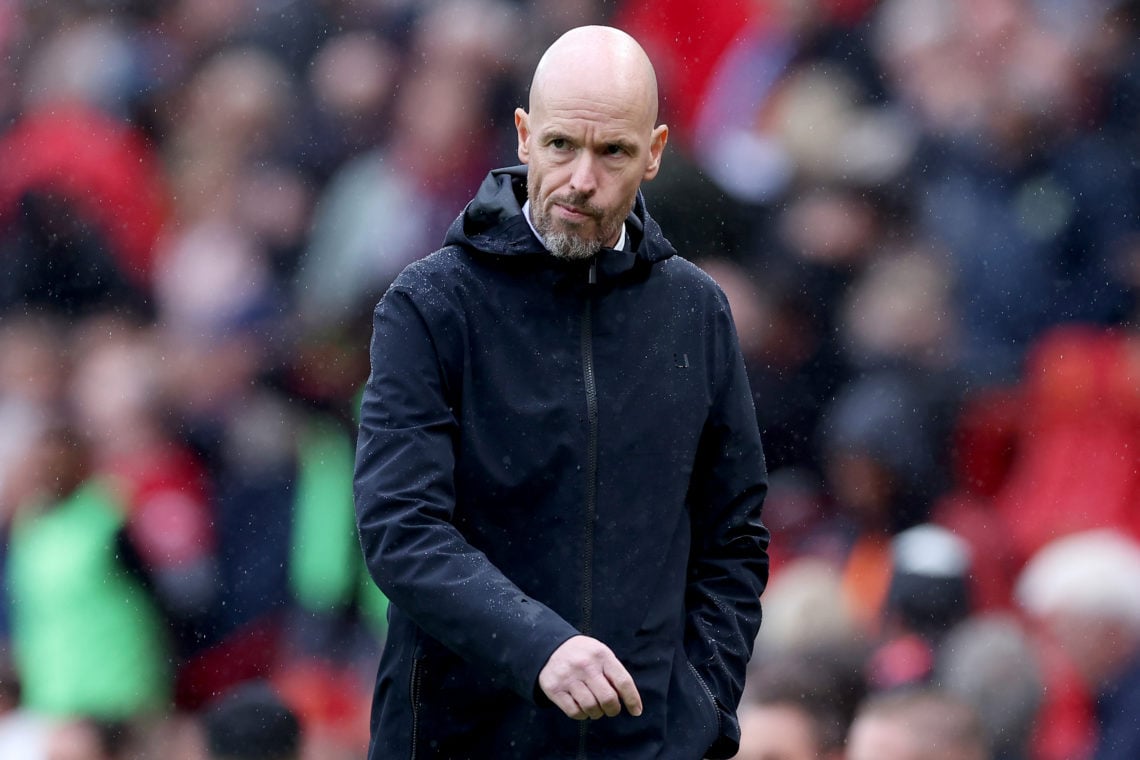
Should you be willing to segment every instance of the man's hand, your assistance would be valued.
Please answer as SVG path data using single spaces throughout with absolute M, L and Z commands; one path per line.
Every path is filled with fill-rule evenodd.
M 551 701 L 568 716 L 576 720 L 597 719 L 606 716 L 613 717 L 619 714 L 623 703 L 631 715 L 640 716 L 643 708 L 640 696 L 632 677 L 610 649 L 600 641 L 584 635 L 578 635 L 569 639 L 553 652 L 538 676 L 538 685 Z

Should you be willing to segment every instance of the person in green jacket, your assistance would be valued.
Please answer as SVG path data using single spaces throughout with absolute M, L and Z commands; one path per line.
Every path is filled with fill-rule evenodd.
M 35 445 L 21 473 L 25 486 L 11 522 L 7 563 L 12 621 L 11 641 L 13 658 L 21 681 L 23 707 L 51 715 L 85 715 L 103 719 L 127 719 L 170 706 L 171 676 L 164 622 L 143 582 L 129 571 L 122 558 L 120 535 L 126 514 L 110 485 L 91 477 L 86 448 L 79 435 L 64 425 L 50 428 Z

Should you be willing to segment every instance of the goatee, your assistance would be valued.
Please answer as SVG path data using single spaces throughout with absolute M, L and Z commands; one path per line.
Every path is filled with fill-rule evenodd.
M 531 200 L 532 220 L 546 247 L 555 257 L 567 260 L 581 260 L 593 257 L 604 246 L 600 238 L 590 238 L 566 229 L 566 225 L 557 225 L 555 221 L 539 202 Z M 584 214 L 597 220 L 604 227 L 604 213 L 590 205 L 588 196 L 580 194 L 572 194 L 557 201 L 568 207 L 576 209 Z M 528 187 L 532 198 L 536 195 L 534 187 Z
M 591 258 L 598 253 L 602 246 L 600 241 L 596 240 L 586 239 L 568 232 L 551 232 L 544 233 L 546 247 L 555 257 L 568 260 L 579 260 Z

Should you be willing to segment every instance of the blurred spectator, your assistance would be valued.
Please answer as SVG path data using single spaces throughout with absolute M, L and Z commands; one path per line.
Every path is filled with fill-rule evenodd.
M 1084 325 L 1058 327 L 1041 335 L 1031 348 L 1024 380 L 1019 384 L 1020 401 L 1009 472 L 993 501 L 1008 530 L 1009 548 L 1021 564 L 1056 536 L 1097 528 L 1115 528 L 1140 538 L 1140 512 L 1135 508 L 1140 494 L 1140 475 L 1132 455 L 1140 441 L 1140 366 L 1137 362 L 1137 335 Z
M 945 529 L 931 524 L 922 524 L 903 531 L 892 539 L 890 579 L 875 647 L 869 658 L 867 679 L 874 688 L 882 690 L 927 682 L 933 674 L 936 655 L 944 636 L 956 625 L 967 618 L 972 609 L 968 583 L 971 559 L 968 547 L 964 541 Z
M 15 260 L 0 307 L 29 302 L 79 313 L 93 302 L 139 305 L 151 274 L 154 244 L 169 212 L 166 178 L 155 145 L 130 117 L 135 113 L 135 101 L 147 89 L 138 47 L 125 17 L 87 11 L 75 3 L 54 3 L 51 9 L 19 3 L 8 21 L 19 84 L 16 114 L 0 140 L 0 162 L 7 168 L 0 179 L 0 253 Z
M 843 591 L 841 574 L 834 564 L 825 559 L 807 556 L 792 559 L 774 576 L 765 592 L 767 603 L 764 623 L 757 637 L 755 658 L 779 657 L 807 650 L 822 649 L 856 643 L 864 633 L 851 611 L 850 604 Z
M 129 573 L 120 556 L 130 549 L 121 532 L 125 514 L 113 491 L 91 476 L 90 452 L 85 440 L 70 427 L 55 425 L 41 434 L 20 468 L 8 558 L 12 616 L 12 650 L 20 676 L 22 704 L 33 710 L 55 715 L 84 714 L 106 719 L 124 719 L 169 708 L 170 688 L 169 657 L 162 618 L 139 579 Z
M 60 722 L 49 735 L 46 760 L 125 760 L 129 757 L 130 739 L 127 727 L 121 723 L 100 721 L 88 718 L 73 718 Z
M 931 402 L 931 388 L 907 371 L 884 370 L 864 375 L 847 384 L 826 408 L 820 429 L 823 442 L 825 475 L 835 506 L 836 516 L 831 530 L 847 540 L 842 559 L 845 590 L 854 613 L 864 626 L 876 627 L 884 610 L 891 578 L 892 561 L 890 543 L 892 536 L 926 520 L 941 479 L 939 438 L 935 421 L 937 405 Z
M 162 381 L 172 405 L 171 413 L 185 442 L 203 463 L 211 486 L 213 523 L 211 527 L 216 545 L 218 596 L 196 654 L 183 675 L 194 687 L 187 696 L 193 705 L 243 679 L 271 673 L 282 642 L 282 623 L 289 605 L 289 559 L 295 488 L 297 415 L 287 396 L 270 380 L 274 366 L 263 338 L 271 328 L 256 318 L 248 323 L 221 325 L 203 334 L 194 334 L 184 322 L 161 327 L 166 356 Z
M 993 503 L 994 496 L 1002 489 L 1014 457 L 1020 409 L 1016 389 L 1002 388 L 969 393 L 963 396 L 947 438 L 949 466 L 947 490 L 934 502 L 930 521 L 951 531 L 967 543 L 971 552 L 970 593 L 975 612 L 1009 609 L 1015 573 L 1020 564 L 1019 555 L 1010 541 L 1009 528 Z
M 312 94 L 315 139 L 301 149 L 298 163 L 308 168 L 325 181 L 340 165 L 373 146 L 383 134 L 383 126 L 389 115 L 393 93 L 399 83 L 400 52 L 395 43 L 367 29 L 349 31 L 327 38 L 314 53 L 308 72 L 308 86 Z
M 1083 747 L 1068 747 L 1069 758 L 1090 757 L 1099 760 L 1123 760 L 1140 756 L 1140 726 L 1135 718 L 1140 712 L 1140 583 L 1140 543 L 1116 531 L 1104 529 L 1079 533 L 1055 539 L 1036 553 L 1018 578 L 1016 593 L 1019 604 L 1042 626 L 1043 632 L 1072 667 L 1089 697 L 1093 730 L 1091 753 Z
M 875 46 L 900 100 L 911 108 L 925 139 L 907 174 L 922 225 L 948 249 L 963 326 L 963 370 L 982 384 L 1009 382 L 1021 371 L 1024 352 L 1036 333 L 1062 321 L 1119 322 L 1126 314 L 1129 296 L 1115 269 L 1118 246 L 1137 229 L 1134 178 L 1124 171 L 1129 149 L 1112 135 L 1089 127 L 1098 123 L 1098 107 L 1085 93 L 1102 85 L 1097 67 L 1085 65 L 1095 45 L 1088 44 L 1107 5 L 1093 2 L 1084 13 L 1052 25 L 1047 11 L 1056 4 L 1004 0 L 986 4 L 931 0 L 884 0 L 878 13 Z
M 130 38 L 130 27 L 111 14 L 83 14 L 78 7 L 69 11 L 75 16 L 53 25 L 38 45 L 29 51 L 22 80 L 22 105 L 25 110 L 36 110 L 64 102 L 82 102 L 118 119 L 125 119 L 130 115 L 132 102 L 140 93 L 138 50 Z
M 966 580 L 973 560 L 968 547 L 959 537 L 946 529 L 930 524 L 921 524 L 897 534 L 892 541 L 892 574 L 887 603 L 888 611 L 904 629 L 912 631 L 936 643 L 952 628 L 968 616 L 972 605 Z
M 490 144 L 490 101 L 515 22 L 500 0 L 444 2 L 421 17 L 414 33 L 409 57 L 426 63 L 408 70 L 395 100 L 392 131 L 383 145 L 350 161 L 334 176 L 319 201 L 310 243 L 303 256 L 296 282 L 298 306 L 304 324 L 324 326 L 369 312 L 390 280 L 408 263 L 438 248 L 450 223 L 494 162 Z
M 847 743 L 847 760 L 987 760 L 991 755 L 979 715 L 970 704 L 937 689 L 923 688 L 883 692 L 872 695 L 859 707 L 851 727 Z
M 814 437 L 809 433 L 818 427 L 821 411 L 826 401 L 842 383 L 844 372 L 841 360 L 830 351 L 816 316 L 803 294 L 789 292 L 788 284 L 770 273 L 754 274 L 752 268 L 722 257 L 707 257 L 698 262 L 726 292 L 740 337 L 761 431 L 764 436 L 766 461 L 772 473 L 787 468 L 807 468 L 818 472 L 819 454 Z
M 994 613 L 968 618 L 959 624 L 944 638 L 937 654 L 935 678 L 947 691 L 964 699 L 975 707 L 985 728 L 995 760 L 1027 760 L 1031 755 L 1031 741 L 1044 695 L 1043 675 L 1028 632 L 1015 616 L 1007 613 Z
M 276 55 L 251 45 L 218 50 L 196 70 L 165 118 L 170 121 L 165 150 L 175 200 L 171 224 L 167 225 L 156 249 L 157 284 L 168 302 L 184 287 L 188 292 L 179 305 L 198 305 L 217 319 L 231 317 L 233 307 L 272 301 L 272 294 L 292 275 L 308 224 L 312 199 L 300 167 L 289 163 L 292 132 L 288 129 L 300 110 L 297 87 Z M 210 289 L 217 290 L 216 301 L 208 300 Z
M 953 406 L 951 391 L 957 384 L 953 372 L 957 362 L 959 340 L 950 289 L 951 284 L 934 246 L 918 239 L 903 246 L 891 246 L 880 251 L 844 293 L 840 321 L 845 350 L 857 368 L 868 369 L 884 366 L 907 366 L 925 374 L 927 382 L 938 384 L 948 408 Z
M 73 364 L 69 401 L 91 446 L 92 467 L 115 491 L 125 507 L 124 530 L 134 552 L 138 567 L 166 618 L 179 664 L 199 650 L 218 601 L 217 544 L 210 488 L 204 463 L 167 426 L 167 400 L 164 396 L 156 333 L 146 328 L 107 314 L 77 327 L 73 335 Z M 176 702 L 183 703 L 193 688 L 177 671 Z
M 208 760 L 299 760 L 302 744 L 302 733 L 300 724 L 293 712 L 266 683 L 254 680 L 237 686 L 223 694 L 209 705 L 202 717 Z
M 0 162 L 7 168 L 0 178 L 0 253 L 10 274 L 0 291 L 0 310 L 9 311 L 21 304 L 33 304 L 74 317 L 100 306 L 141 306 L 142 293 L 150 280 L 153 263 L 153 249 L 167 212 L 164 180 L 151 147 L 133 128 L 83 105 L 66 103 L 27 112 L 0 139 Z
M 865 690 L 860 679 L 860 670 L 850 651 L 828 648 L 763 661 L 752 668 L 740 710 L 741 746 L 736 758 L 740 760 L 841 760 L 848 728 L 856 706 L 863 698 Z
M 64 399 L 69 376 L 69 367 L 65 357 L 66 335 L 62 320 L 44 315 L 28 316 L 10 315 L 0 321 L 0 524 L 6 525 L 14 507 L 11 483 L 18 471 L 18 466 L 43 427 L 47 416 Z
M 207 46 L 170 107 L 170 131 L 164 146 L 177 199 L 172 219 L 158 245 L 152 294 L 156 319 L 154 342 L 163 349 L 157 382 L 169 428 L 176 430 L 187 453 L 201 466 L 207 487 L 209 531 L 199 531 L 197 558 L 216 563 L 216 595 L 207 601 L 207 615 L 191 622 L 192 637 L 180 675 L 179 704 L 192 708 L 238 681 L 271 673 L 280 647 L 282 618 L 289 603 L 288 564 L 294 474 L 294 423 L 287 398 L 273 380 L 286 350 L 283 280 L 292 265 L 273 256 L 286 254 L 307 224 L 307 198 L 297 171 L 283 163 L 289 126 L 296 109 L 296 88 L 287 68 L 277 55 L 241 38 L 239 23 L 232 44 Z M 224 10 L 206 3 L 186 2 L 204 13 L 196 22 L 241 21 L 252 8 Z M 191 26 L 188 33 L 214 35 L 224 30 Z

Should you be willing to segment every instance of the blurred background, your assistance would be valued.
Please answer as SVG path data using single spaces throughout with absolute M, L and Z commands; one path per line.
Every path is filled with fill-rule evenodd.
M 434 250 L 489 168 L 517 163 L 513 122 L 539 55 L 564 30 L 583 23 L 613 23 L 638 37 L 656 64 L 670 141 L 660 177 L 643 188 L 651 211 L 680 252 L 709 271 L 728 293 L 749 367 L 771 475 L 772 578 L 742 717 L 745 760 L 769 757 L 754 743 L 792 729 L 771 729 L 764 708 L 778 703 L 810 717 L 806 757 L 841 758 L 851 724 L 874 697 L 920 686 L 962 703 L 975 719 L 980 757 L 1067 760 L 1140 757 L 1140 263 L 1140 3 L 1118 0 L 0 0 L 0 757 L 24 760 L 204 759 L 226 745 L 225 727 L 262 728 L 297 758 L 362 758 L 375 664 L 384 634 L 385 601 L 364 574 L 354 533 L 351 490 L 355 399 L 367 374 L 371 308 L 402 266 Z M 230 720 L 207 720 L 225 696 L 257 686 L 298 722 L 268 721 L 262 701 Z

